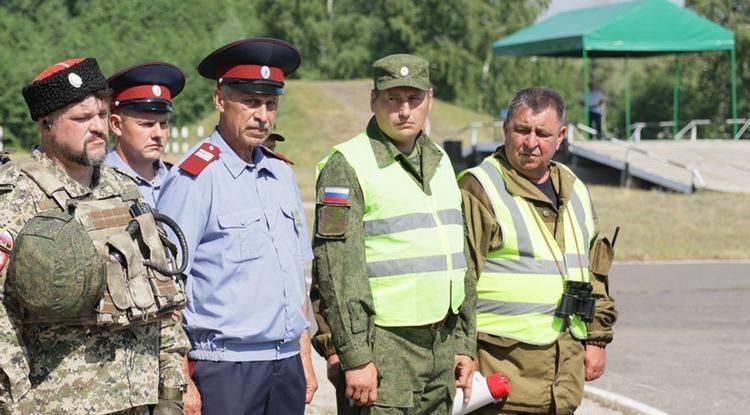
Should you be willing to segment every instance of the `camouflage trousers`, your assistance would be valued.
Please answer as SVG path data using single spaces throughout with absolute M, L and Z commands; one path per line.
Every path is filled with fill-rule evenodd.
M 147 405 L 143 405 L 145 406 L 139 406 L 112 413 L 112 415 L 150 415 L 149 406 Z
M 374 363 L 378 371 L 379 379 L 376 403 L 371 407 L 364 407 L 351 406 L 348 399 L 344 396 L 345 388 L 343 373 L 338 377 L 337 392 L 337 406 L 339 415 L 393 415 L 450 414 L 455 393 L 454 359 L 455 353 L 455 340 L 452 327 L 435 331 L 427 327 L 383 327 L 375 326 L 371 338 L 371 345 Z
M 159 405 L 148 405 L 140 406 L 112 413 L 112 415 L 181 415 L 183 412 L 181 403 L 180 401 L 179 406 L 176 402 L 168 401 L 165 402 L 160 400 Z

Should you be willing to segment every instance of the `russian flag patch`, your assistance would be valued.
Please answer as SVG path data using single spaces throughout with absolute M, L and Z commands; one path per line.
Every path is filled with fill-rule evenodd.
M 325 187 L 323 195 L 321 202 L 325 204 L 343 205 L 347 205 L 349 202 L 349 189 L 344 187 Z

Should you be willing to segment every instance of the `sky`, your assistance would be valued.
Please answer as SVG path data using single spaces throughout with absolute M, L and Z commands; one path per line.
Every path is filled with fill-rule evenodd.
M 633 1 L 631 0 L 552 0 L 549 9 L 538 17 L 539 21 L 563 11 L 609 4 L 618 3 L 625 1 Z M 681 6 L 684 6 L 684 0 L 668 0 Z

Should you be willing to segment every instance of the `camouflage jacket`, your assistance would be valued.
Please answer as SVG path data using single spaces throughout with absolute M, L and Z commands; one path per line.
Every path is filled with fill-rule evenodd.
M 180 361 L 189 347 L 181 327 L 173 324 L 163 331 L 159 322 L 115 331 L 106 328 L 78 327 L 53 327 L 38 325 L 22 326 L 19 320 L 19 309 L 5 283 L 6 266 L 0 273 L 0 393 L 0 413 L 79 413 L 96 414 L 113 412 L 137 406 L 157 403 L 160 383 L 160 355 L 177 355 L 170 360 Z M 38 204 L 48 199 L 40 187 L 11 161 L 0 168 L 0 230 L 7 230 L 14 237 L 31 217 L 37 213 Z M 84 187 L 70 178 L 39 150 L 33 150 L 31 157 L 63 182 L 65 190 L 71 199 L 102 199 L 119 195 L 137 189 L 129 177 L 107 166 L 96 168 L 91 188 Z
M 363 219 L 364 213 L 364 198 L 354 170 L 340 153 L 332 155 L 317 180 L 317 202 L 320 207 L 325 186 L 338 186 L 350 189 L 349 204 L 346 211 L 344 238 L 339 239 L 321 238 L 321 230 L 335 224 L 336 217 L 322 218 L 316 215 L 313 249 L 315 257 L 312 274 L 311 297 L 312 306 L 319 329 L 311 341 L 317 352 L 326 358 L 337 352 L 344 368 L 355 367 L 373 360 L 368 340 L 369 332 L 357 330 L 354 321 L 368 321 L 369 315 L 366 310 L 373 310 L 372 295 L 366 272 Z M 384 166 L 395 162 L 399 163 L 422 188 L 426 194 L 431 194 L 430 182 L 443 155 L 432 140 L 425 135 L 420 135 L 410 156 L 403 155 L 379 128 L 373 116 L 366 131 L 379 165 Z M 461 307 L 456 331 L 457 345 L 456 353 L 474 357 L 476 352 L 476 291 L 473 267 L 469 267 L 465 279 L 465 300 Z M 464 248 L 468 260 L 468 246 Z

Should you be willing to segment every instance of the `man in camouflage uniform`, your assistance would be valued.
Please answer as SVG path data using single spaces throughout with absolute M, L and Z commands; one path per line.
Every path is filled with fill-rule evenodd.
M 159 353 L 185 353 L 186 347 L 178 337 L 160 345 L 160 322 L 130 326 L 116 330 L 101 326 L 50 325 L 24 323 L 19 303 L 8 283 L 8 255 L 13 249 L 13 240 L 29 220 L 42 210 L 61 210 L 60 201 L 77 202 L 118 198 L 125 200 L 142 200 L 134 183 L 128 176 L 101 164 L 106 154 L 108 89 L 106 81 L 94 58 L 65 60 L 43 71 L 23 91 L 33 120 L 37 122 L 42 138 L 40 147 L 32 151 L 31 160 L 13 161 L 0 168 L 0 257 L 0 380 L 0 413 L 101 414 L 107 413 L 149 414 L 148 405 L 158 403 Z
M 312 299 L 319 330 L 314 339 L 315 349 L 327 359 L 329 378 L 336 385 L 338 413 L 405 414 L 450 414 L 456 384 L 469 396 L 475 349 L 475 301 L 474 278 L 466 264 L 466 250 L 460 196 L 450 162 L 444 152 L 424 133 L 423 126 L 431 108 L 432 94 L 427 60 L 411 55 L 399 54 L 385 57 L 373 63 L 374 86 L 371 96 L 371 108 L 374 114 L 364 133 L 334 148 L 329 158 L 318 165 L 322 167 L 317 183 L 317 192 Z M 371 217 L 378 205 L 393 208 L 408 200 L 408 206 L 386 218 Z M 398 286 L 391 285 L 390 292 L 379 291 L 377 284 L 391 284 L 396 278 L 404 282 Z M 444 273 L 453 275 L 450 285 L 441 285 Z M 376 263 L 371 258 L 385 254 L 394 256 Z M 394 179 L 380 180 L 387 170 Z M 439 200 L 450 200 L 446 205 L 438 206 Z M 412 240 L 404 240 L 406 234 L 415 235 Z M 425 307 L 435 311 L 421 313 Z M 374 241 L 387 233 L 389 237 Z

